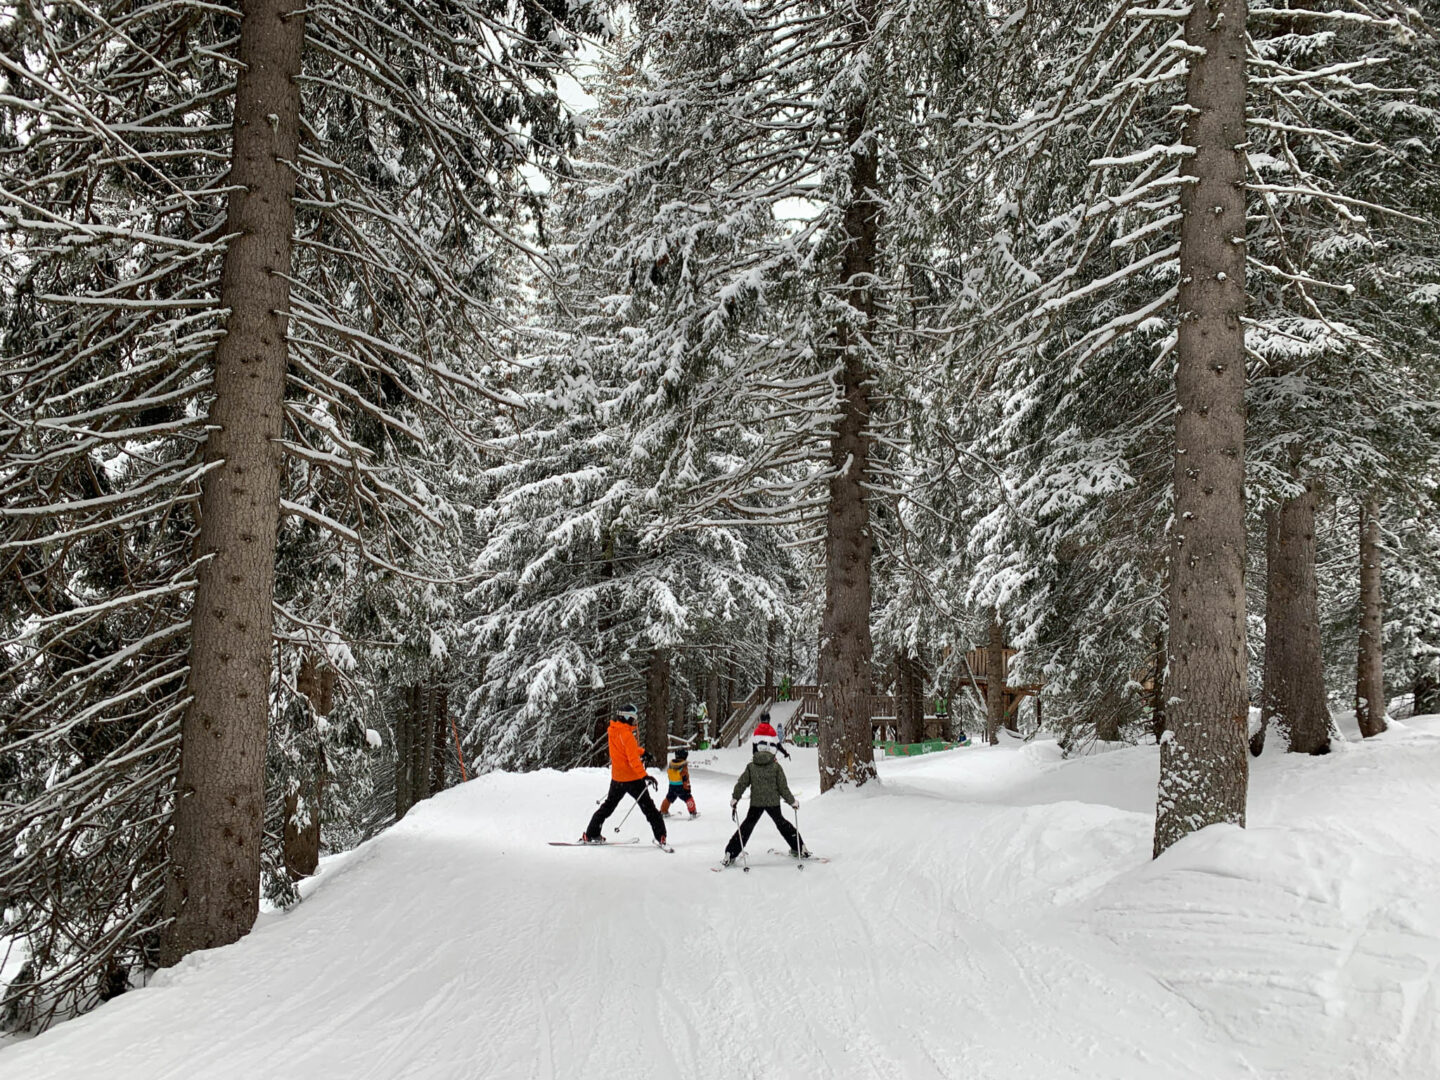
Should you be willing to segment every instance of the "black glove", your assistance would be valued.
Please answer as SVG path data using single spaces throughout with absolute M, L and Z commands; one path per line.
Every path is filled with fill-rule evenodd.
M 653 777 L 648 775 L 644 778 L 645 781 L 651 789 L 657 789 L 658 785 L 657 780 Z

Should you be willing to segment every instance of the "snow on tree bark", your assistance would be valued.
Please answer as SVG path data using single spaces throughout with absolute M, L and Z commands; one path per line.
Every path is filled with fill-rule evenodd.
M 869 703 L 873 688 L 871 619 L 873 540 L 865 489 L 870 477 L 870 390 L 865 329 L 872 327 L 875 315 L 874 291 L 880 218 L 876 151 L 866 137 L 866 111 L 863 99 L 850 105 L 845 131 L 851 151 L 850 198 L 844 210 L 841 276 L 845 300 L 855 312 L 842 320 L 836 332 L 835 350 L 840 368 L 840 416 L 830 447 L 831 476 L 825 526 L 826 605 L 821 628 L 821 679 L 826 685 L 826 707 L 820 724 L 819 759 L 821 792 L 844 782 L 862 784 L 875 775 Z
M 1381 571 L 1379 500 L 1371 496 L 1362 504 L 1359 525 L 1359 599 L 1360 609 L 1357 664 L 1356 717 L 1361 735 L 1367 738 L 1387 730 L 1387 698 L 1384 687 L 1383 656 L 1383 605 Z
M 161 964 L 172 965 L 192 951 L 227 944 L 248 933 L 258 912 L 261 843 L 265 808 L 264 776 L 271 660 L 276 539 L 280 508 L 281 437 L 285 380 L 295 177 L 292 167 L 299 144 L 299 77 L 304 38 L 304 8 L 293 0 L 243 0 L 241 16 L 227 230 L 233 236 L 222 265 L 219 302 L 229 313 L 225 336 L 217 347 L 206 461 L 224 461 L 204 480 L 198 550 L 202 558 L 193 610 L 189 684 L 193 700 L 182 721 L 182 752 L 165 905 L 170 922 L 161 945 Z
M 998 733 L 1005 723 L 1005 697 L 1004 690 L 1005 676 L 1004 633 L 997 616 L 992 616 L 989 630 L 986 655 L 986 741 L 992 745 L 998 743 Z
M 1246 740 L 1248 711 L 1244 577 L 1245 531 L 1245 365 L 1243 316 L 1245 311 L 1245 194 L 1246 0 L 1207 0 L 1195 3 L 1185 21 L 1185 42 L 1193 50 L 1186 80 L 1184 141 L 1195 153 L 1182 167 L 1179 306 L 1173 544 L 1170 562 L 1168 652 L 1170 693 L 1166 738 L 1162 744 L 1154 848 L 1157 856 L 1187 834 L 1221 821 L 1244 825 L 1248 767 Z
M 1263 678 L 1261 727 L 1250 744 L 1252 753 L 1258 753 L 1272 724 L 1283 730 L 1290 752 L 1321 754 L 1330 751 L 1328 707 L 1326 701 L 1316 578 L 1315 510 L 1320 494 L 1309 482 L 1303 494 L 1284 500 L 1267 514 L 1267 565 L 1265 657 Z

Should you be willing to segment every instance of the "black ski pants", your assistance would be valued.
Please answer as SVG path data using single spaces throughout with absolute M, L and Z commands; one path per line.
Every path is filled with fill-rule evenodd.
M 593 840 L 601 838 L 604 822 L 627 795 L 635 798 L 650 824 L 654 837 L 657 841 L 666 838 L 665 822 L 651 798 L 645 779 L 622 782 L 612 779 L 605 799 L 592 817 L 585 831 L 587 839 Z
M 732 858 L 737 857 L 743 846 L 747 844 L 754 827 L 758 822 L 762 815 L 768 813 L 792 851 L 799 851 L 801 844 L 801 839 L 796 829 L 782 813 L 780 806 L 759 807 L 751 805 L 738 830 L 732 836 L 726 848 L 726 854 Z

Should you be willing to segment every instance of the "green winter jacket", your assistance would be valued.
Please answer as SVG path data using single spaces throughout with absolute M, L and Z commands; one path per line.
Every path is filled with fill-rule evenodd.
M 783 802 L 794 806 L 795 800 L 788 785 L 786 776 L 775 755 L 766 750 L 755 754 L 751 762 L 738 778 L 732 793 L 732 799 L 738 800 L 747 788 L 751 789 L 750 805 L 757 808 L 778 807 Z

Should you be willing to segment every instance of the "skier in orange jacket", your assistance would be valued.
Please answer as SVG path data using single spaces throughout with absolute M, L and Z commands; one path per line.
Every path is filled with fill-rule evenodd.
M 611 721 L 608 730 L 608 747 L 611 766 L 611 780 L 606 798 L 597 809 L 580 839 L 580 843 L 604 843 L 603 824 L 626 794 L 634 797 L 650 824 L 656 842 L 663 846 L 667 841 L 664 821 L 647 788 L 656 788 L 657 781 L 648 775 L 635 734 L 638 711 L 634 705 L 625 705 L 618 710 L 617 718 Z

